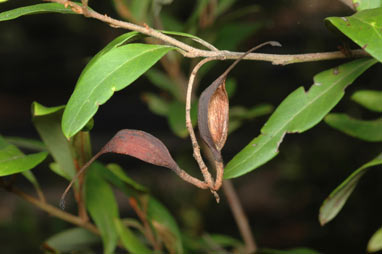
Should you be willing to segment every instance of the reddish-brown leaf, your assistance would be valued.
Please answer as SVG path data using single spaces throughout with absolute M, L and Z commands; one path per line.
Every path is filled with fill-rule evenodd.
M 165 145 L 158 139 L 150 134 L 137 130 L 133 130 L 125 129 L 120 131 L 102 148 L 101 152 L 104 153 L 110 152 L 128 155 L 139 159 L 148 163 L 169 168 L 174 170 L 178 167 L 175 161 L 174 161 Z

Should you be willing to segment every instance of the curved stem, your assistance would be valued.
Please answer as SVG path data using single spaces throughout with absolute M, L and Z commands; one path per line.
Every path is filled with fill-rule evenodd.
M 66 0 L 46 0 L 46 1 L 59 3 L 71 8 L 75 12 L 83 15 L 87 17 L 96 19 L 106 23 L 113 27 L 136 31 L 158 39 L 167 44 L 177 47 L 180 53 L 185 57 L 193 58 L 200 57 L 227 59 L 237 59 L 245 53 L 239 52 L 235 52 L 223 50 L 204 50 L 193 47 L 161 32 L 157 30 L 153 29 L 146 25 L 142 26 L 131 23 L 118 20 L 99 13 L 88 8 L 84 8 L 76 3 Z M 275 65 L 284 65 L 296 63 L 328 60 L 350 58 L 339 50 L 334 52 L 309 53 L 307 54 L 274 54 L 250 53 L 242 59 L 270 62 Z M 352 57 L 360 57 L 369 56 L 369 54 L 362 49 L 350 50 Z M 203 43 L 208 45 L 208 41 Z
M 191 109 L 191 101 L 193 84 L 197 73 L 202 66 L 209 61 L 215 60 L 218 58 L 207 58 L 202 60 L 195 66 L 190 75 L 187 89 L 186 100 L 186 126 L 188 131 L 190 135 L 191 140 L 193 149 L 193 155 L 198 164 L 199 168 L 200 168 L 206 183 L 213 190 L 213 181 L 211 176 L 206 165 L 203 160 L 200 151 L 200 147 L 197 141 L 194 130 L 192 124 L 190 113 Z
M 15 194 L 21 198 L 53 216 L 68 222 L 75 225 L 82 227 L 94 233 L 99 235 L 100 234 L 98 229 L 91 223 L 87 221 L 85 221 L 81 218 L 61 210 L 47 203 L 35 198 L 29 194 L 25 193 L 18 189 L 12 186 L 6 186 L 5 187 L 3 183 L 0 184 L 4 187 L 4 189 Z

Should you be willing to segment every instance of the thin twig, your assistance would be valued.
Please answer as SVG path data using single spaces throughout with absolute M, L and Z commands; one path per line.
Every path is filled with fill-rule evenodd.
M 81 218 L 77 216 L 75 216 L 51 205 L 41 201 L 41 200 L 37 199 L 30 195 L 25 193 L 22 191 L 12 186 L 6 186 L 2 183 L 1 182 L 1 186 L 6 190 L 15 194 L 21 198 L 53 216 L 63 220 L 70 223 L 84 228 L 98 235 L 100 234 L 98 229 L 91 223 L 87 221 L 85 221 Z
M 213 181 L 211 176 L 206 165 L 203 160 L 200 152 L 200 148 L 196 138 L 195 133 L 193 128 L 190 114 L 191 108 L 191 99 L 193 84 L 197 73 L 202 66 L 209 61 L 215 60 L 218 58 L 205 58 L 198 63 L 191 72 L 188 84 L 186 98 L 186 126 L 188 131 L 190 135 L 191 140 L 193 149 L 193 155 L 199 166 L 203 175 L 205 181 L 211 190 L 213 190 Z
M 231 181 L 229 180 L 223 180 L 223 189 L 226 196 L 227 200 L 239 229 L 241 235 L 245 243 L 246 249 L 247 254 L 255 253 L 257 249 L 257 246 L 255 241 L 250 227 L 248 221 L 247 217 L 244 211 L 236 192 Z
M 199 57 L 225 59 L 237 59 L 245 53 L 240 52 L 235 52 L 223 50 L 204 50 L 193 47 L 170 36 L 164 34 L 159 31 L 146 26 L 141 26 L 128 22 L 120 21 L 99 13 L 95 11 L 81 6 L 74 2 L 63 0 L 46 0 L 46 1 L 59 3 L 71 8 L 75 12 L 81 14 L 87 17 L 96 19 L 109 24 L 113 27 L 136 31 L 141 33 L 158 39 L 170 45 L 177 47 L 180 53 L 185 57 L 194 58 Z M 334 52 L 309 53 L 307 54 L 288 54 L 290 55 L 274 54 L 251 53 L 244 57 L 243 59 L 270 62 L 275 65 L 284 65 L 296 63 L 319 61 L 350 58 L 339 51 Z M 370 55 L 362 49 L 359 49 L 351 51 L 353 57 L 363 57 Z

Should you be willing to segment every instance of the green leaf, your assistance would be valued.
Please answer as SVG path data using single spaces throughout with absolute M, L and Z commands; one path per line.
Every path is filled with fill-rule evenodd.
M 177 84 L 173 82 L 170 78 L 162 72 L 157 70 L 153 68 L 149 70 L 145 73 L 146 77 L 150 80 L 150 82 L 162 90 L 164 90 L 168 92 L 173 95 L 173 96 L 179 100 L 184 100 L 183 96 L 178 88 Z
M 12 144 L 18 147 L 23 148 L 40 151 L 47 151 L 47 149 L 43 142 L 42 142 L 39 140 L 31 139 L 20 137 L 14 137 L 6 136 L 8 137 L 4 137 L 6 141 L 7 142 Z
M 88 69 L 92 67 L 94 63 L 96 63 L 101 56 L 107 53 L 111 50 L 120 46 L 124 44 L 132 41 L 138 38 L 140 34 L 137 32 L 133 31 L 121 35 L 117 37 L 114 39 L 109 43 L 93 57 L 91 59 L 83 70 L 79 79 L 81 79 L 81 76 L 85 73 L 86 73 Z
M 124 225 L 122 221 L 117 218 L 114 221 L 120 238 L 123 245 L 129 252 L 129 253 L 136 254 L 148 254 L 153 253 L 153 251 L 149 249 L 143 244 L 138 239 L 129 228 Z
M 218 49 L 231 50 L 236 50 L 239 44 L 248 37 L 262 27 L 261 23 L 252 22 L 250 23 L 233 23 L 225 24 L 218 32 L 217 37 L 214 44 Z M 231 36 L 234 34 L 236 36 Z
M 143 99 L 147 104 L 150 110 L 154 113 L 161 116 L 167 116 L 169 111 L 169 102 L 166 101 L 166 100 L 159 96 L 155 94 L 151 93 L 144 93 L 142 97 Z
M 4 138 L 0 135 L 0 176 L 4 176 L 23 172 L 31 169 L 35 167 L 42 162 L 46 158 L 48 154 L 47 152 L 43 152 L 26 155 L 21 152 L 17 147 L 6 142 Z
M 354 93 L 351 98 L 354 101 L 368 109 L 377 112 L 382 112 L 382 91 L 370 90 L 361 90 Z
M 353 3 L 356 8 L 357 11 L 361 11 L 362 10 L 375 8 L 382 7 L 382 0 L 353 0 Z
M 78 14 L 74 12 L 73 12 L 71 8 L 65 8 L 65 6 L 61 4 L 55 3 L 43 3 L 39 4 L 28 6 L 18 8 L 0 13 L 0 21 L 5 21 L 15 19 L 21 16 L 33 14 L 50 13 L 74 14 Z
M 332 127 L 345 133 L 353 137 L 361 139 L 366 141 L 373 142 L 382 142 L 382 119 L 372 120 L 367 121 L 365 120 L 361 120 L 355 119 L 345 114 L 336 114 L 332 113 L 325 117 L 325 122 Z
M 112 96 L 114 92 L 122 89 L 129 85 L 156 63 L 161 57 L 174 48 L 168 46 L 162 45 L 134 44 L 129 44 L 112 49 L 98 58 L 89 68 L 85 68 L 86 71 L 82 73 L 78 81 L 75 89 L 64 111 L 62 122 L 62 128 L 66 137 L 70 138 L 84 127 L 88 121 L 92 118 L 98 109 L 99 105 L 103 104 Z
M 376 252 L 382 250 L 382 228 L 380 228 L 380 229 L 376 231 L 370 239 L 367 246 L 367 251 L 370 252 Z
M 351 16 L 347 17 L 332 17 L 325 19 L 332 24 L 344 34 L 351 39 L 377 60 L 382 62 L 382 8 L 371 9 L 363 10 Z
M 45 248 L 49 247 L 50 252 L 53 248 L 57 253 L 72 253 L 80 251 L 86 249 L 90 245 L 100 242 L 100 238 L 96 235 L 83 228 L 73 228 L 66 230 L 52 236 L 48 238 L 42 246 Z
M 363 58 L 347 63 L 335 68 L 320 73 L 314 77 L 314 85 L 306 92 L 302 86 L 293 92 L 281 103 L 262 128 L 261 133 L 258 137 L 254 139 L 226 165 L 224 177 L 227 179 L 240 176 L 249 172 L 264 164 L 278 154 L 278 148 L 286 133 L 300 133 L 309 129 L 321 121 L 326 114 L 340 101 L 344 94 L 344 89 L 366 70 L 377 62 L 373 59 L 367 59 Z
M 89 169 L 87 175 L 86 174 L 85 188 L 86 206 L 92 218 L 100 231 L 103 243 L 104 250 L 104 254 L 112 254 L 117 246 L 118 236 L 117 230 L 114 222 L 115 218 L 119 218 L 118 206 L 113 192 L 108 183 L 101 177 L 102 171 L 107 170 L 101 164 L 93 163 Z
M 183 254 L 183 246 L 180 231 L 178 226 L 174 218 L 164 206 L 157 200 L 150 196 L 148 202 L 147 211 L 147 215 L 150 221 L 157 232 L 168 249 L 171 253 Z
M 147 188 L 140 184 L 136 182 L 127 175 L 119 165 L 114 163 L 109 163 L 111 164 L 106 165 L 106 168 L 110 170 L 110 172 L 111 172 L 123 182 L 131 186 L 137 190 L 143 192 L 147 192 L 148 190 Z
M 185 117 L 185 104 L 181 102 L 177 101 L 175 101 L 169 106 L 168 121 L 169 125 L 172 131 L 177 135 L 182 138 L 188 137 L 188 133 L 185 122 L 186 118 Z M 196 123 L 197 117 L 197 109 L 196 105 L 198 104 L 193 103 L 191 110 L 191 119 L 193 127 Z
M 64 172 L 66 176 L 73 178 L 76 171 L 74 163 L 73 153 L 71 145 L 65 137 L 62 132 L 61 125 L 61 120 L 62 116 L 65 106 L 51 107 L 45 107 L 35 101 L 32 105 L 32 119 L 35 127 L 41 138 L 44 142 L 55 161 L 58 163 L 58 167 Z
M 68 175 L 68 173 L 62 169 L 61 168 L 58 163 L 54 162 L 53 162 L 49 164 L 49 168 L 55 173 L 60 176 L 68 180 L 69 181 L 71 181 L 73 177 L 74 176 Z
M 338 214 L 353 191 L 361 178 L 371 167 L 378 166 L 382 165 L 382 154 L 381 154 L 371 161 L 365 164 L 359 168 L 355 171 L 340 184 L 326 199 L 323 203 L 320 209 L 319 216 L 319 220 L 322 226 L 330 221 Z

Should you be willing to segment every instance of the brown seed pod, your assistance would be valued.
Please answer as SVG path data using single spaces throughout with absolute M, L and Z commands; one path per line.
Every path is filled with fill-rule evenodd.
M 222 161 L 221 152 L 220 152 L 224 145 L 227 137 L 229 118 L 229 101 L 225 87 L 225 81 L 228 74 L 237 64 L 244 57 L 251 52 L 265 45 L 270 44 L 273 46 L 281 46 L 280 43 L 273 41 L 269 41 L 261 44 L 249 50 L 228 67 L 226 71 L 222 74 L 209 86 L 203 91 L 199 99 L 198 114 L 198 126 L 201 137 L 210 149 L 214 157 L 214 161 L 220 162 Z

